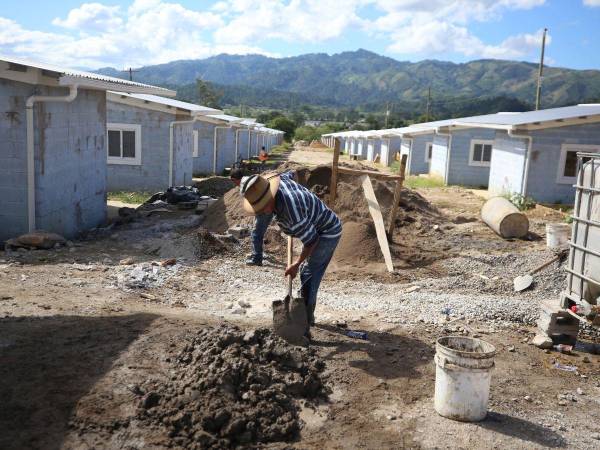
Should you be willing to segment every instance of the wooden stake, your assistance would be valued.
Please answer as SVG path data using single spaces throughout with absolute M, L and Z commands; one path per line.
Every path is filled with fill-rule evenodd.
M 362 185 L 368 204 L 370 213 L 373 219 L 376 231 L 377 238 L 383 255 L 386 266 L 389 272 L 393 272 L 394 269 L 388 241 L 385 232 L 385 226 L 379 203 L 378 203 L 372 184 L 370 177 L 367 175 L 362 175 Z
M 395 221 L 399 205 L 400 198 L 403 185 L 403 182 L 405 178 L 405 172 L 407 159 L 407 155 L 405 153 L 401 158 L 399 173 L 398 173 L 400 178 L 397 180 L 394 195 L 393 206 L 390 215 L 389 223 L 388 228 L 388 236 L 391 241 L 393 233 L 395 226 Z
M 330 201 L 329 199 L 330 206 L 334 206 L 333 205 L 336 199 L 337 191 L 337 187 L 338 167 L 340 151 L 340 140 L 337 138 L 335 138 L 334 147 L 334 153 L 333 158 L 331 178 L 330 193 Z

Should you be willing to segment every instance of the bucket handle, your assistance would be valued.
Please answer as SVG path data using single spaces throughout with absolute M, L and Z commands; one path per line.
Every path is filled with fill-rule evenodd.
M 489 371 L 495 367 L 495 361 L 491 360 L 489 367 L 477 368 L 463 367 L 450 362 L 444 357 L 441 357 L 435 354 L 434 360 L 438 366 L 439 366 L 443 369 L 453 371 L 461 371 L 465 370 L 474 371 Z

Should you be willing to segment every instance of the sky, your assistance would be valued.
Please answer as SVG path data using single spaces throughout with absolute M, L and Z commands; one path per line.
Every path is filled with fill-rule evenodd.
M 546 64 L 579 69 L 600 69 L 600 0 L 215 0 L 102 0 L 88 3 L 75 0 L 48 1 L 0 0 L 0 55 L 10 56 L 79 68 L 95 69 L 108 66 L 119 68 L 137 67 L 184 59 L 199 59 L 222 53 L 237 54 L 262 54 L 275 57 L 286 57 L 315 52 L 332 54 L 361 48 L 404 61 L 435 59 L 457 62 L 486 58 L 538 61 L 543 29 L 548 28 Z

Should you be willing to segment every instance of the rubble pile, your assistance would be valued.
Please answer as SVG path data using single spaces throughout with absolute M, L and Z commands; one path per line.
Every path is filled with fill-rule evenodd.
M 115 286 L 121 289 L 126 290 L 144 289 L 160 287 L 173 276 L 177 274 L 182 267 L 181 264 L 176 263 L 171 265 L 162 265 L 157 262 L 145 262 L 137 264 L 125 264 L 116 267 L 111 277 Z
M 291 346 L 267 329 L 258 329 L 245 332 L 234 326 L 224 325 L 218 327 L 204 329 L 192 335 L 190 341 L 179 354 L 173 363 L 170 381 L 150 382 L 139 388 L 141 397 L 137 419 L 151 426 L 166 427 L 166 432 L 175 444 L 184 448 L 245 448 L 273 442 L 288 442 L 297 438 L 301 427 L 298 399 L 325 399 L 327 394 L 321 375 L 325 365 L 312 350 Z

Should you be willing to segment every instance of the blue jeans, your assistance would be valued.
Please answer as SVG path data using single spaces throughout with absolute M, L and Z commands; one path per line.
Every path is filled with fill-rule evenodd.
M 259 214 L 255 216 L 255 225 L 253 230 L 251 234 L 252 242 L 252 260 L 257 263 L 262 263 L 263 257 L 263 249 L 264 237 L 267 230 L 271 222 L 273 217 L 272 213 L 268 214 Z
M 301 290 L 302 296 L 305 300 L 307 305 L 314 309 L 317 299 L 317 293 L 324 274 L 331 260 L 340 239 L 340 237 L 335 238 L 320 238 L 316 247 L 308 258 L 302 265 L 300 270 Z

